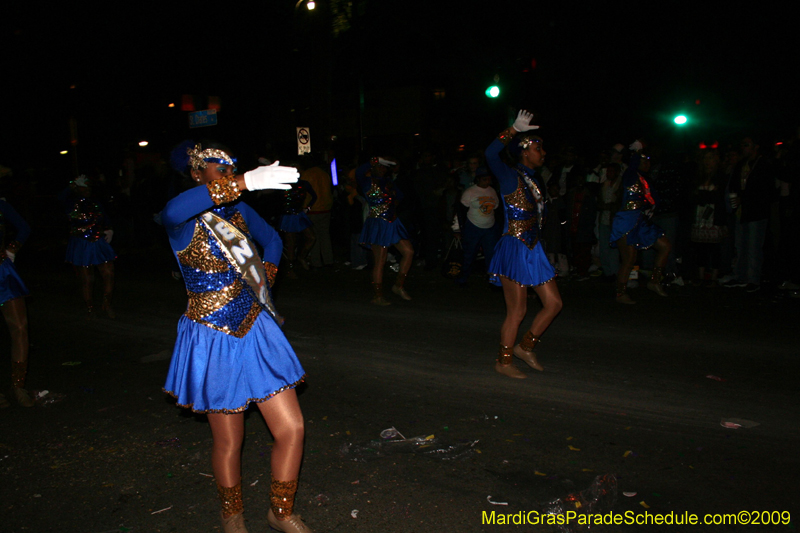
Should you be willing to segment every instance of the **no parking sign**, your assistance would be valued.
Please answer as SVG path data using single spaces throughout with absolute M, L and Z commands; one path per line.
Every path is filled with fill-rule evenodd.
M 297 127 L 296 129 L 297 137 L 298 155 L 302 155 L 307 154 L 311 152 L 310 135 L 310 128 L 304 127 Z

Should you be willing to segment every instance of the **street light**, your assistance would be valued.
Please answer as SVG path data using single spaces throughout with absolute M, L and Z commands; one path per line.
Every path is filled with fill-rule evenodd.
M 500 89 L 497 85 L 493 85 L 489 87 L 488 87 L 485 92 L 486 96 L 490 98 L 497 98 L 500 94 Z

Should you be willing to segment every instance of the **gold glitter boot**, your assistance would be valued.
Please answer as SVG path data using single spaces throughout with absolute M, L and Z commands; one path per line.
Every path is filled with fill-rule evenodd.
M 397 277 L 396 281 L 392 288 L 392 292 L 407 301 L 412 299 L 403 287 L 407 274 L 403 273 L 399 273 Z
M 631 305 L 636 303 L 627 293 L 627 283 L 617 283 L 616 292 L 616 303 Z
M 539 342 L 540 338 L 533 335 L 529 329 L 525 334 L 522 341 L 514 347 L 513 354 L 527 363 L 532 368 L 539 371 L 543 371 L 544 370 L 542 366 L 538 361 L 534 351 L 535 347 Z
M 370 303 L 381 306 L 387 306 L 391 304 L 385 299 L 383 295 L 382 284 L 373 282 L 373 298 Z
M 11 397 L 22 407 L 31 407 L 35 406 L 35 402 L 30 397 L 28 393 L 24 388 L 25 381 L 27 370 L 27 360 L 19 362 L 17 361 L 12 361 L 12 380 L 13 386 L 11 390 Z
M 224 533 L 248 533 L 244 522 L 243 509 L 242 488 L 240 483 L 233 487 L 224 487 L 217 483 L 218 494 L 222 505 L 221 520 Z
M 272 528 L 285 533 L 313 533 L 312 529 L 305 525 L 300 516 L 293 514 L 293 510 L 294 500 L 297 488 L 297 480 L 289 481 L 281 481 L 277 480 L 273 477 L 271 482 L 270 501 L 270 509 L 268 512 L 268 523 Z
M 498 358 L 496 362 L 495 369 L 497 372 L 509 377 L 517 379 L 526 379 L 527 375 L 520 371 L 513 365 L 512 348 L 501 344 Z
M 661 283 L 664 277 L 663 272 L 663 268 L 655 267 L 652 274 L 650 281 L 648 281 L 647 286 L 648 289 L 663 297 L 667 297 L 667 293 L 665 292 Z

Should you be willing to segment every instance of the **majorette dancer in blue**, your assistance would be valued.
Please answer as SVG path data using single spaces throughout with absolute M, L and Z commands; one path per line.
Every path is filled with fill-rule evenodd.
M 310 531 L 292 510 L 303 449 L 304 423 L 294 387 L 304 379 L 304 370 L 280 328 L 280 320 L 271 301 L 269 288 L 274 280 L 282 249 L 280 237 L 251 207 L 237 200 L 243 190 L 286 189 L 299 178 L 296 169 L 274 165 L 261 167 L 241 175 L 234 175 L 236 161 L 221 147 L 203 147 L 198 144 L 187 152 L 186 163 L 197 186 L 172 199 L 163 210 L 161 217 L 182 272 L 189 298 L 187 309 L 179 321 L 177 338 L 164 390 L 177 399 L 177 405 L 207 414 L 213 437 L 212 466 L 222 504 L 222 524 L 225 532 L 245 532 L 241 485 L 241 450 L 244 434 L 244 412 L 251 402 L 257 405 L 275 440 L 271 455 L 272 480 L 268 520 L 271 527 L 285 532 L 305 532 Z M 263 249 L 263 264 L 256 247 Z
M 30 293 L 17 273 L 13 263 L 17 253 L 30 234 L 30 227 L 20 215 L 5 200 L 0 200 L 0 308 L 7 325 L 11 339 L 12 387 L 9 394 L 21 407 L 31 407 L 35 404 L 24 388 L 27 371 L 29 346 L 27 313 L 24 297 Z M 9 406 L 8 400 L 0 393 L 0 408 Z M 16 231 L 14 240 L 9 240 L 9 223 Z
M 562 302 L 556 282 L 556 275 L 539 241 L 546 215 L 545 190 L 536 170 L 544 164 L 545 153 L 541 138 L 529 132 L 539 127 L 530 124 L 533 115 L 521 109 L 512 127 L 506 129 L 490 144 L 485 153 L 487 164 L 499 181 L 505 217 L 504 229 L 488 268 L 492 283 L 503 288 L 507 313 L 501 328 L 499 356 L 495 366 L 497 372 L 512 378 L 528 377 L 512 364 L 512 354 L 523 360 L 532 368 L 542 371 L 534 350 L 541 336 L 561 310 Z M 520 343 L 515 345 L 519 327 L 527 312 L 527 287 L 532 287 L 544 306 L 536 315 L 531 326 Z M 518 164 L 512 169 L 501 160 L 500 155 L 506 144 L 511 155 Z
M 58 196 L 65 208 L 70 224 L 70 232 L 65 261 L 73 265 L 81 284 L 82 295 L 89 314 L 93 314 L 94 308 L 93 297 L 94 267 L 97 267 L 103 281 L 103 299 L 102 308 L 111 319 L 116 318 L 111 303 L 114 284 L 114 262 L 116 255 L 110 244 L 114 232 L 101 204 L 92 197 L 91 181 L 84 174 L 77 178 Z
M 404 283 L 413 261 L 414 251 L 406 229 L 400 220 L 396 218 L 396 210 L 400 197 L 400 192 L 395 187 L 388 170 L 397 163 L 381 157 L 375 157 L 356 169 L 356 178 L 360 190 L 367 200 L 369 213 L 363 227 L 359 242 L 372 248 L 374 262 L 372 275 L 373 293 L 372 304 L 384 306 L 391 304 L 383 297 L 382 284 L 383 274 L 388 252 L 388 247 L 393 246 L 399 250 L 402 256 L 399 273 L 391 291 L 405 300 L 411 300 L 410 296 L 404 288 Z
M 656 203 L 646 177 L 650 169 L 650 158 L 642 153 L 643 145 L 638 139 L 629 147 L 633 152 L 629 165 L 622 178 L 622 185 L 624 189 L 622 208 L 614 217 L 609 238 L 609 245 L 620 249 L 621 262 L 617 277 L 616 292 L 616 302 L 624 304 L 636 304 L 627 293 L 627 285 L 630 273 L 636 261 L 638 250 L 653 247 L 657 250 L 652 275 L 646 287 L 662 296 L 667 296 L 661 284 L 663 277 L 663 270 L 671 249 L 671 242 L 664 236 L 665 232 L 651 221 Z
M 305 212 L 317 201 L 317 196 L 309 182 L 304 180 L 299 180 L 288 190 L 283 191 L 283 214 L 280 220 L 280 230 L 284 232 L 286 243 L 286 254 L 289 265 L 289 274 L 293 277 L 297 276 L 293 273 L 295 256 L 303 268 L 309 270 L 307 258 L 316 240 L 313 224 Z M 304 240 L 303 245 L 298 254 L 295 248 L 296 244 L 296 237 L 297 233 L 302 233 Z M 310 196 L 310 202 L 304 207 L 306 196 Z

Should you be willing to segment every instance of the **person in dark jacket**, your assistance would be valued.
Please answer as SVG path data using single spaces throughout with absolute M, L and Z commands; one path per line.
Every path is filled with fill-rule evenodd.
M 735 279 L 725 284 L 726 287 L 745 287 L 748 292 L 755 292 L 760 290 L 761 277 L 764 255 L 763 251 L 770 213 L 774 177 L 767 161 L 759 152 L 759 145 L 753 137 L 745 137 L 740 144 L 741 160 L 734 169 L 729 186 L 730 199 L 736 221 L 735 229 L 736 253 Z

